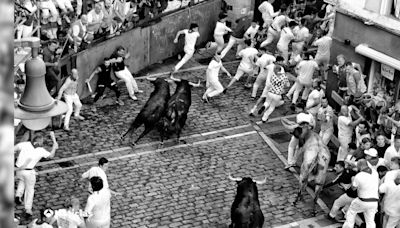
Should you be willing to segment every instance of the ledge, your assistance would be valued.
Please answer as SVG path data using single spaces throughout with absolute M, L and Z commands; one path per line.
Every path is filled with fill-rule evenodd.
M 395 17 L 385 15 L 381 15 L 377 13 L 361 8 L 360 9 L 358 5 L 350 4 L 343 0 L 340 0 L 340 4 L 338 6 L 336 11 L 341 13 L 347 15 L 364 22 L 365 26 L 375 26 L 382 29 L 392 33 L 400 36 L 400 19 L 396 19 Z

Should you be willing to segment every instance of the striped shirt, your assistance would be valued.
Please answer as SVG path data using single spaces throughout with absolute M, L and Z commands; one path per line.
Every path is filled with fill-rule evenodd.
M 273 73 L 271 79 L 271 88 L 270 86 L 269 92 L 270 92 L 277 95 L 281 95 L 285 93 L 285 87 L 289 84 L 290 86 L 290 83 L 287 76 L 284 74 L 277 74 Z

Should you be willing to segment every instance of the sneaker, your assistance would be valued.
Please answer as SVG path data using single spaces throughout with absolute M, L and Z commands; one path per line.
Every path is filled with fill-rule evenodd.
M 121 106 L 125 105 L 123 104 L 125 103 L 121 100 L 117 100 L 116 103 L 117 104 Z
M 287 171 L 291 169 L 290 168 L 294 167 L 294 165 L 289 164 L 285 166 L 284 169 L 285 170 Z
M 67 131 L 67 132 L 71 131 L 69 127 L 64 127 L 63 130 Z
M 79 120 L 85 120 L 85 118 L 84 117 L 79 115 L 80 116 L 75 116 L 73 117 Z
M 245 83 L 245 88 L 249 89 L 250 88 L 252 87 L 252 84 L 250 83 L 246 84 Z
M 225 94 L 226 94 L 227 90 L 227 88 L 225 88 L 222 93 Z
M 29 217 L 31 217 L 33 214 L 32 210 L 25 210 L 26 215 Z
M 22 204 L 21 197 L 17 197 L 19 196 L 15 197 L 15 204 L 17 205 L 21 205 Z
M 207 96 L 203 96 L 202 99 L 204 103 L 209 103 L 208 97 Z
M 143 90 L 138 90 L 137 93 L 143 93 Z
M 130 96 L 131 99 L 135 101 L 139 99 L 137 97 L 133 95 L 134 96 Z

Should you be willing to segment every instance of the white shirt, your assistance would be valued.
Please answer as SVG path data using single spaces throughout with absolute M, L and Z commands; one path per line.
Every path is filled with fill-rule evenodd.
M 103 187 L 100 191 L 92 193 L 88 198 L 87 203 L 85 210 L 85 211 L 89 213 L 88 222 L 95 221 L 97 222 L 110 221 L 110 213 L 111 209 L 110 204 L 111 193 L 110 193 L 109 189 Z
M 271 78 L 274 72 L 275 64 L 273 63 L 271 63 L 265 67 L 265 72 L 267 73 L 265 88 L 268 89 L 270 87 L 271 83 Z
M 251 26 L 246 30 L 245 35 L 246 35 L 252 39 L 254 39 L 254 38 L 258 31 L 260 26 L 258 25 L 257 24 L 255 28 Z
M 255 57 L 258 53 L 257 49 L 256 49 L 252 47 L 248 47 L 240 51 L 238 55 L 241 57 L 242 57 L 242 59 L 240 63 L 239 67 L 241 67 L 245 69 L 249 69 L 249 70 L 253 69 L 253 61 Z
M 385 194 L 383 200 L 383 209 L 386 214 L 390 216 L 396 217 L 400 217 L 400 185 L 397 185 L 393 182 L 384 182 L 379 188 L 379 192 Z
M 184 46 L 185 51 L 191 52 L 192 50 L 194 53 L 195 49 L 195 45 L 198 37 L 200 37 L 200 34 L 197 32 L 190 32 L 190 34 L 188 29 L 184 29 L 186 30 L 183 30 L 185 35 L 185 48 Z
M 351 139 L 353 132 L 353 127 L 349 125 L 352 121 L 351 117 L 347 116 L 339 116 L 338 119 L 338 124 L 337 122 L 338 128 L 338 138 L 347 138 Z
M 297 26 L 293 29 L 293 33 L 295 34 L 297 40 L 301 41 L 302 42 L 306 41 L 310 35 L 309 30 L 308 28 L 304 26 L 301 28 L 298 26 Z
M 78 214 L 73 213 L 73 212 L 66 209 L 60 209 L 56 211 L 55 210 L 55 214 L 54 218 L 56 219 L 58 227 L 61 228 L 76 228 L 84 223 L 84 222 Z
M 80 31 L 81 27 L 82 28 L 84 34 L 86 33 L 87 27 L 85 25 L 84 26 L 80 20 L 79 23 L 80 23 L 82 27 L 78 26 L 80 25 L 73 25 L 72 28 L 73 36 L 75 37 L 79 35 Z
M 229 32 L 233 31 L 227 26 L 226 25 L 224 21 L 224 23 L 219 21 L 217 21 L 216 26 L 214 30 L 214 35 L 220 36 L 224 35 L 228 32 Z
M 297 79 L 300 83 L 304 85 L 308 85 L 312 84 L 312 80 L 313 76 L 315 70 L 318 69 L 318 65 L 316 61 L 312 60 L 303 60 L 296 67 L 298 71 L 297 70 L 298 75 Z
M 306 107 L 307 107 L 309 112 L 314 115 L 316 115 L 318 112 L 318 110 L 321 106 L 321 100 L 324 95 L 324 91 L 322 89 L 319 91 L 316 89 L 314 89 L 309 95 L 306 103 Z M 315 106 L 311 108 L 308 108 L 312 106 Z
M 384 181 L 383 183 L 395 182 L 393 181 L 398 177 L 396 176 L 400 175 L 400 170 L 390 170 L 392 171 L 388 171 L 384 177 Z
M 378 170 L 376 169 L 380 166 L 385 166 L 385 160 L 383 158 L 379 158 L 379 159 L 376 165 L 372 165 L 368 160 L 367 163 L 370 168 L 375 170 L 376 171 Z
M 358 196 L 360 198 L 372 198 L 379 199 L 378 189 L 379 185 L 379 176 L 376 170 L 371 169 L 372 173 L 370 174 L 366 172 L 360 172 L 354 176 L 353 186 L 357 188 Z
M 97 176 L 101 178 L 103 182 L 103 187 L 105 188 L 109 188 L 109 186 L 106 174 L 104 171 L 104 170 L 97 166 L 98 167 L 93 167 L 89 169 L 89 170 L 82 174 L 82 178 L 89 179 L 95 176 Z
M 294 35 L 289 27 L 284 27 L 281 32 L 279 42 L 278 40 L 277 46 L 282 46 L 280 47 L 288 48 L 288 46 L 291 40 L 293 40 L 295 38 Z
M 317 56 L 322 57 L 330 57 L 330 50 L 332 42 L 332 38 L 327 36 L 324 36 L 315 41 L 314 44 L 316 46 L 318 46 L 316 57 L 317 59 Z
M 207 74 L 207 81 L 218 81 L 218 79 L 219 71 L 222 65 L 222 61 L 217 62 L 217 61 L 213 59 L 208 66 L 206 74 Z
M 278 13 L 275 13 L 274 10 L 273 5 L 267 1 L 265 1 L 259 5 L 258 9 L 263 15 L 264 19 L 272 20 Z
M 102 20 L 104 16 L 102 9 L 98 15 L 95 11 L 95 9 L 92 9 L 87 15 L 88 24 L 89 23 L 102 22 Z
M 265 68 L 269 65 L 276 61 L 276 58 L 272 55 L 268 54 L 264 54 L 259 58 L 257 59 L 256 64 L 260 69 L 260 74 L 265 73 L 266 73 L 266 69 Z
M 272 27 L 278 31 L 280 31 L 283 26 L 288 22 L 291 20 L 287 17 L 288 16 L 282 15 L 275 17 L 273 23 L 271 24 L 271 28 Z
M 52 154 L 49 152 L 41 147 L 34 148 L 34 147 L 31 142 L 21 142 L 15 146 L 15 149 L 20 151 L 20 153 L 16 162 L 16 166 L 18 167 L 22 167 L 28 160 L 31 160 L 27 163 L 26 168 L 29 169 L 33 169 L 38 162 L 43 158 L 47 158 Z
M 394 157 L 400 157 L 400 150 L 396 151 L 395 147 L 393 146 L 395 145 L 392 145 L 386 149 L 384 156 L 384 159 L 387 167 L 388 165 L 388 168 L 391 162 L 391 159 Z

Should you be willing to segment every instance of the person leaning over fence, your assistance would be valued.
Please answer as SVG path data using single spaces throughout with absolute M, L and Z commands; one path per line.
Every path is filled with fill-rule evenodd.
M 118 78 L 124 81 L 128 91 L 129 95 L 132 100 L 138 100 L 136 96 L 135 97 L 135 93 L 142 93 L 143 91 L 138 88 L 136 81 L 133 77 L 131 73 L 125 64 L 125 59 L 130 57 L 130 53 L 125 51 L 125 47 L 119 46 L 111 57 L 110 56 L 109 62 L 112 64 L 114 72 L 117 78 Z

